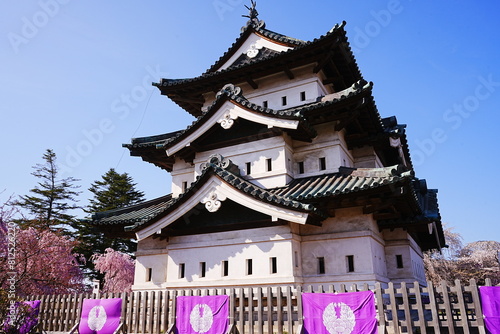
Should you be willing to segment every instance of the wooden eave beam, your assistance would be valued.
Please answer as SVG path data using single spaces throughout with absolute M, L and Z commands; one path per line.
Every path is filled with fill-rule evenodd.
M 334 130 L 338 132 L 339 131 L 343 129 L 353 122 L 359 115 L 360 114 L 359 110 L 355 110 L 350 116 L 342 120 L 341 120 L 335 125 Z
M 363 213 L 366 214 L 372 214 L 378 212 L 376 211 L 384 210 L 389 208 L 393 208 L 393 203 L 381 203 L 377 204 L 368 204 L 363 207 Z
M 290 71 L 289 67 L 285 67 L 283 71 L 284 71 L 284 72 L 290 80 L 291 80 L 295 78 L 295 76 L 291 70 Z
M 166 95 L 172 100 L 186 103 L 193 104 L 197 105 L 202 104 L 205 102 L 203 98 L 181 96 L 177 94 L 169 94 L 171 95 Z
M 391 213 L 375 213 L 373 214 L 373 218 L 376 220 L 392 220 L 401 218 L 401 213 L 397 212 L 393 212 Z
M 258 84 L 250 77 L 246 77 L 245 79 L 250 86 L 254 89 L 258 89 Z
M 313 70 L 313 73 L 316 74 L 324 67 L 331 58 L 333 55 L 333 51 L 331 50 L 329 50 L 323 58 L 318 61 L 318 63 Z

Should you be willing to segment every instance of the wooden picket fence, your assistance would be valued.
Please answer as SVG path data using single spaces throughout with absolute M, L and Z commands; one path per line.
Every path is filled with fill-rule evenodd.
M 285 334 L 300 333 L 302 326 L 302 292 L 327 293 L 337 293 L 369 290 L 374 291 L 377 309 L 379 333 L 482 333 L 486 334 L 476 282 L 472 279 L 467 286 L 457 281 L 453 287 L 446 284 L 434 285 L 429 282 L 427 287 L 422 287 L 416 282 L 412 284 L 403 283 L 398 285 L 390 283 L 382 287 L 378 282 L 374 287 L 352 285 L 348 288 L 342 284 L 336 290 L 334 286 L 304 287 L 247 287 L 145 291 L 127 293 L 94 295 L 90 294 L 31 296 L 28 300 L 41 299 L 40 329 L 46 332 L 67 332 L 77 322 L 83 298 L 123 298 L 122 313 L 126 333 L 149 334 L 165 333 L 175 320 L 176 296 L 230 295 L 230 321 L 235 324 L 240 334 Z M 485 285 L 492 285 L 487 280 Z

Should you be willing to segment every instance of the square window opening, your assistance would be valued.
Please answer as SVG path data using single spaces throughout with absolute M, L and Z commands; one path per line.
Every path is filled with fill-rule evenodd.
M 300 99 L 301 101 L 305 101 L 306 99 L 306 93 L 307 92 L 304 91 L 300 92 Z

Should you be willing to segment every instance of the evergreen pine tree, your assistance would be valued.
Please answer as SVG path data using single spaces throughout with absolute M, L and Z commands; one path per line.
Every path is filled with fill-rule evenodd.
M 76 203 L 79 192 L 75 190 L 80 187 L 73 184 L 79 180 L 69 177 L 60 179 L 58 174 L 59 170 L 56 163 L 56 155 L 51 149 L 47 149 L 43 156 L 44 163 L 33 166 L 34 172 L 31 174 L 40 180 L 35 187 L 30 190 L 30 195 L 21 196 L 14 204 L 32 215 L 31 219 L 19 221 L 22 228 L 34 227 L 40 229 L 49 229 L 53 230 L 62 228 L 66 228 L 75 224 L 75 216 L 68 213 L 68 211 L 80 208 Z
M 123 208 L 144 201 L 144 193 L 140 191 L 136 190 L 134 181 L 127 173 L 119 174 L 112 168 L 103 175 L 101 180 L 93 182 L 89 190 L 94 196 L 89 200 L 89 204 L 85 209 L 86 212 L 91 214 L 99 212 Z M 78 234 L 80 245 L 75 251 L 85 257 L 86 261 L 84 267 L 90 277 L 100 279 L 102 282 L 103 275 L 97 273 L 91 260 L 92 255 L 96 253 L 104 253 L 107 248 L 127 254 L 132 254 L 136 249 L 136 241 L 129 239 L 115 237 L 111 238 L 99 230 L 87 220 L 80 222 L 78 229 Z
M 94 198 L 89 200 L 90 204 L 85 211 L 89 212 L 99 212 L 122 208 L 142 202 L 144 199 L 144 193 L 135 189 L 136 185 L 131 177 L 127 173 L 119 174 L 112 168 L 102 176 L 102 180 L 94 182 L 89 189 L 94 195 Z

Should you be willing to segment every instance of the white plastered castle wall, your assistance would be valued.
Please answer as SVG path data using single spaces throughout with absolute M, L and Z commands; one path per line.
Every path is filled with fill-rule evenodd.
M 336 211 L 335 217 L 325 220 L 321 228 L 310 226 L 301 226 L 303 275 L 304 284 L 318 285 L 323 284 L 355 282 L 372 284 L 387 281 L 387 273 L 384 250 L 385 243 L 375 221 L 372 219 L 371 215 L 363 215 L 360 209 L 344 209 Z M 324 274 L 319 271 L 319 257 L 324 259 Z M 353 271 L 349 271 L 347 256 L 352 256 L 353 262 Z
M 257 229 L 173 237 L 163 241 L 154 243 L 151 237 L 139 242 L 140 249 L 137 253 L 137 263 L 134 290 L 182 287 L 240 285 L 277 284 L 296 283 L 294 256 L 289 256 L 296 243 L 296 237 L 292 234 L 288 225 Z M 147 269 L 154 265 L 153 276 L 158 279 L 146 283 Z M 228 272 L 226 277 L 223 272 L 223 261 L 228 261 Z M 276 273 L 272 273 L 272 257 L 276 258 Z M 248 274 L 248 259 L 252 259 L 252 273 Z M 201 273 L 201 265 L 202 261 L 206 265 L 205 277 Z M 184 267 L 183 278 L 180 273 L 181 263 Z M 153 243 L 156 248 L 148 249 Z
M 423 255 L 420 248 L 409 234 L 401 228 L 392 230 L 384 230 L 383 234 L 386 241 L 385 255 L 386 257 L 388 272 L 388 276 L 392 282 L 397 282 L 405 281 L 411 283 L 415 281 L 415 280 L 422 284 L 426 284 L 423 262 Z M 398 269 L 397 260 L 397 256 L 401 256 L 402 266 Z
M 368 283 L 395 281 L 418 281 L 425 285 L 421 263 L 421 253 L 414 241 L 404 230 L 398 229 L 392 232 L 379 232 L 377 225 L 370 215 L 363 215 L 361 208 L 336 210 L 336 216 L 323 222 L 323 227 L 293 224 L 256 229 L 172 237 L 168 240 L 150 237 L 140 241 L 138 245 L 137 261 L 134 290 L 191 287 L 290 284 L 299 284 L 316 286 L 329 284 Z M 404 268 L 396 268 L 395 255 L 403 255 Z M 324 273 L 318 272 L 318 261 L 320 257 L 324 258 Z M 354 270 L 350 273 L 347 262 L 347 256 L 352 256 Z M 272 274 L 271 258 L 276 257 L 277 272 Z M 252 259 L 252 275 L 247 274 L 248 259 Z M 148 268 L 153 268 L 151 282 L 146 281 Z M 228 275 L 223 274 L 223 261 L 228 261 Z M 201 262 L 206 264 L 205 277 L 201 277 Z M 180 276 L 180 264 L 184 264 L 184 277 Z
M 256 79 L 255 82 L 259 85 L 256 90 L 245 81 L 231 83 L 241 88 L 243 96 L 251 102 L 261 106 L 267 101 L 268 108 L 277 110 L 290 108 L 308 103 L 314 102 L 320 97 L 332 93 L 332 90 L 322 84 L 323 76 L 322 72 L 311 76 L 313 69 L 313 65 L 309 65 L 296 68 L 291 70 L 294 76 L 291 80 L 284 72 Z M 215 94 L 211 92 L 204 94 L 205 102 L 201 110 L 206 110 L 215 101 Z M 282 97 L 286 97 L 287 105 L 283 105 Z M 304 92 L 305 100 L 302 100 L 301 92 Z

